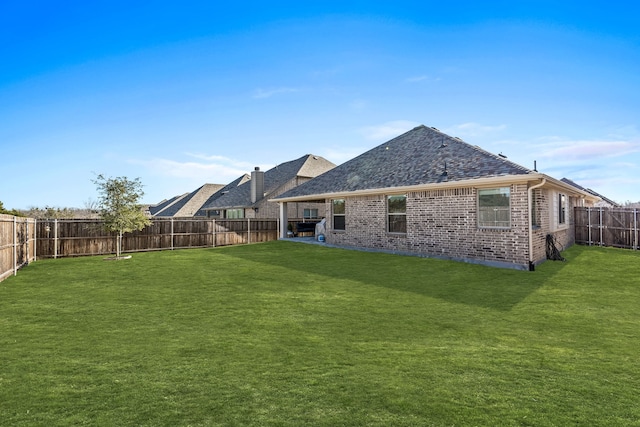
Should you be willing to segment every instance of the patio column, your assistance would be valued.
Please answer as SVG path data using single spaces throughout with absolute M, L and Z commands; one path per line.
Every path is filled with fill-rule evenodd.
M 279 239 L 283 239 L 287 237 L 288 226 L 287 228 L 288 222 L 288 215 L 287 202 L 281 202 L 279 203 L 280 215 L 280 234 Z

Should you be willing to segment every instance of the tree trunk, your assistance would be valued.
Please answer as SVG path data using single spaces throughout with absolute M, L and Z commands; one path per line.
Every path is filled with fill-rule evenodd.
M 117 238 L 116 253 L 116 257 L 119 258 L 121 253 L 122 237 L 123 233 L 121 232 L 119 232 Z

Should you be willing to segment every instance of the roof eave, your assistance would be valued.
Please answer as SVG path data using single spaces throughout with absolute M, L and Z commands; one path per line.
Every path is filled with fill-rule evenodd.
M 580 190 L 568 184 L 544 174 L 538 173 L 527 173 L 529 174 L 508 175 L 453 181 L 406 186 L 379 188 L 351 191 L 347 191 L 313 194 L 282 198 L 272 198 L 267 200 L 271 202 L 299 202 L 312 200 L 374 195 L 383 193 L 386 194 L 398 194 L 415 191 L 422 191 L 448 189 L 466 187 L 483 187 L 499 185 L 525 183 L 532 181 L 542 181 L 544 178 L 550 184 L 560 188 L 576 196 L 596 202 L 599 198 L 585 191 Z
M 342 197 L 365 196 L 379 194 L 399 194 L 414 191 L 421 191 L 447 189 L 465 187 L 482 187 L 502 184 L 523 183 L 542 178 L 543 174 L 522 174 L 520 175 L 508 175 L 480 178 L 434 183 L 405 186 L 378 188 L 352 191 L 334 192 L 282 198 L 275 198 L 268 200 L 272 202 L 298 202 L 302 201 Z
M 540 174 L 542 178 L 546 179 L 548 183 L 561 189 L 571 194 L 593 202 L 601 201 L 601 198 L 588 192 L 589 191 L 582 190 L 572 185 L 544 174 Z

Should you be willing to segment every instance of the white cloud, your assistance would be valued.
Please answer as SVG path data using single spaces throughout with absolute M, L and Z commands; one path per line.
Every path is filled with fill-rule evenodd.
M 416 76 L 410 77 L 405 79 L 405 82 L 410 83 L 417 83 L 426 81 L 427 82 L 436 82 L 441 80 L 441 78 L 434 78 L 427 75 L 418 75 L 420 76 Z
M 186 155 L 193 158 L 203 160 L 209 162 L 214 162 L 218 164 L 223 164 L 232 167 L 240 169 L 244 169 L 249 170 L 253 168 L 253 164 L 249 162 L 243 161 L 237 161 L 224 156 L 214 155 L 210 155 L 198 153 L 191 153 L 187 152 Z
M 586 161 L 607 158 L 620 157 L 640 152 L 640 142 L 624 141 L 608 141 L 604 140 L 598 141 L 579 140 L 571 141 L 562 141 L 558 140 L 551 143 L 547 143 L 541 146 L 542 152 L 541 156 L 544 158 L 550 158 L 561 159 L 564 161 Z
M 199 178 L 203 183 L 208 182 L 208 178 L 215 177 L 223 177 L 227 178 L 232 177 L 237 177 L 247 172 L 237 168 L 215 163 L 183 162 L 159 158 L 154 158 L 149 160 L 132 160 L 129 162 L 142 166 L 157 175 L 167 176 L 177 178 Z
M 281 87 L 279 88 L 266 89 L 258 88 L 254 93 L 253 98 L 258 99 L 262 99 L 269 98 L 273 96 L 278 94 L 298 92 L 300 89 L 288 87 Z
M 397 120 L 388 122 L 374 126 L 370 126 L 360 129 L 360 132 L 366 139 L 384 142 L 385 141 L 400 135 L 410 130 L 415 127 L 420 125 L 420 123 L 406 120 Z
M 340 147 L 336 148 L 330 148 L 324 149 L 320 155 L 330 161 L 338 165 L 354 158 L 358 156 L 369 149 L 370 147 Z
M 368 105 L 369 104 L 365 101 L 360 99 L 355 99 L 349 103 L 349 108 L 355 111 L 363 111 Z
M 504 124 L 492 126 L 488 125 L 483 125 L 478 123 L 472 122 L 468 122 L 457 125 L 455 125 L 445 130 L 445 133 L 456 136 L 465 137 L 476 137 L 488 134 L 501 132 L 508 127 Z
M 244 161 L 238 161 L 223 156 L 202 154 L 198 153 L 184 153 L 189 157 L 198 160 L 194 161 L 180 161 L 172 159 L 161 158 L 143 159 L 131 159 L 127 161 L 145 168 L 149 174 L 156 176 L 175 179 L 176 180 L 187 180 L 192 182 L 225 184 L 246 173 L 248 173 L 257 165 Z M 259 167 L 264 170 L 270 169 L 273 165 L 263 164 Z

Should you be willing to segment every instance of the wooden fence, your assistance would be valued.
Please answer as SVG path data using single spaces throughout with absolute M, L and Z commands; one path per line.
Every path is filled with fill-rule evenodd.
M 591 208 L 577 207 L 575 210 L 575 233 L 576 243 L 588 245 L 608 246 L 635 249 L 639 249 L 640 231 L 640 209 L 628 208 Z
M 11 275 L 15 275 L 17 270 L 30 262 L 35 260 L 36 256 L 36 220 L 31 218 L 16 217 L 11 215 L 0 214 L 0 281 Z
M 157 219 L 152 219 L 152 224 L 139 231 L 124 234 L 122 242 L 122 253 L 189 248 L 197 248 L 244 244 L 277 240 L 279 235 L 279 219 L 209 219 L 177 218 Z M 37 224 L 37 253 L 40 258 L 112 254 L 116 252 L 116 234 L 105 231 L 102 220 L 83 219 L 79 220 L 60 219 L 56 220 L 40 220 Z

